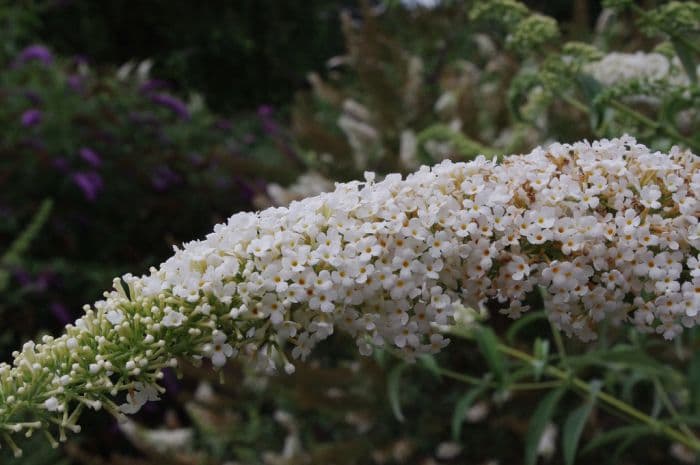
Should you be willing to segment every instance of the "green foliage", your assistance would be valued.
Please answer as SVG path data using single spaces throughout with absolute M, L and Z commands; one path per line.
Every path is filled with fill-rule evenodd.
M 525 440 L 525 452 L 524 461 L 525 465 L 534 465 L 537 460 L 537 453 L 539 444 L 546 427 L 554 415 L 558 403 L 563 396 L 566 390 L 562 387 L 552 391 L 542 398 L 534 412 L 528 424 L 528 429 Z
M 585 425 L 593 409 L 595 402 L 595 395 L 600 386 L 597 386 L 592 389 L 592 398 L 587 400 L 580 406 L 569 413 L 566 419 L 563 427 L 562 442 L 562 447 L 565 463 L 569 465 L 574 463 L 577 453 L 578 445 Z
M 278 105 L 287 102 L 295 90 L 302 84 L 306 71 L 321 66 L 324 60 L 341 49 L 342 39 L 337 20 L 341 8 L 353 2 L 314 0 L 299 2 L 279 2 L 274 0 L 210 1 L 205 9 L 196 3 L 161 1 L 139 2 L 74 0 L 69 2 L 46 2 L 47 6 L 39 16 L 35 34 L 64 55 L 81 54 L 99 63 L 121 63 L 131 60 L 153 59 L 155 74 L 177 84 L 180 88 L 201 93 L 209 106 L 219 112 L 242 114 L 242 110 L 254 110 L 261 102 Z
M 36 239 L 42 228 L 48 220 L 53 204 L 52 200 L 45 200 L 30 222 L 27 226 L 4 253 L 0 257 L 0 293 L 6 290 L 10 279 L 10 273 L 9 269 L 20 264 L 23 256 L 27 253 L 32 242 Z

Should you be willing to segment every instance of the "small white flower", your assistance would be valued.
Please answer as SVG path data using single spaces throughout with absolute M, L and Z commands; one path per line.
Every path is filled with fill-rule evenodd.
M 119 407 L 120 411 L 126 414 L 135 414 L 149 401 L 155 401 L 159 400 L 158 391 L 154 385 L 146 384 L 140 382 L 136 382 L 126 395 L 126 403 L 120 405 Z
M 61 405 L 56 397 L 50 397 L 44 402 L 44 406 L 48 411 L 53 412 L 61 411 L 62 410 Z
M 211 359 L 213 365 L 217 368 L 223 367 L 226 363 L 226 360 L 234 355 L 234 350 L 232 346 L 226 342 L 227 340 L 226 336 L 223 332 L 217 331 L 213 334 L 213 339 L 212 343 L 205 346 L 204 351 Z
M 122 311 L 118 310 L 109 310 L 111 311 L 107 312 L 105 316 L 108 321 L 113 325 L 118 325 L 123 321 L 125 317 Z
M 181 326 L 186 319 L 185 315 L 177 311 L 172 310 L 170 307 L 166 307 L 164 311 L 164 317 L 161 323 L 166 327 L 176 327 Z

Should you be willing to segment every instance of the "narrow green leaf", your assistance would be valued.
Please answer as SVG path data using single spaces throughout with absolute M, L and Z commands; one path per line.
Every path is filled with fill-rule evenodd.
M 603 89 L 603 85 L 593 77 L 587 74 L 582 74 L 575 77 L 583 96 L 590 110 L 589 114 L 591 126 L 595 129 L 599 128 L 602 121 L 604 112 L 600 105 L 596 105 L 596 98 Z
M 689 365 L 687 381 L 691 400 L 692 410 L 695 414 L 700 413 L 700 351 L 696 351 Z
M 480 395 L 485 391 L 486 386 L 475 386 L 466 392 L 458 401 L 453 412 L 452 423 L 452 437 L 454 441 L 459 441 L 461 434 L 462 427 L 465 416 L 468 410 Z
M 536 359 L 533 363 L 534 376 L 535 380 L 539 381 L 547 364 L 549 355 L 549 341 L 540 338 L 536 338 L 534 345 L 534 349 L 533 353 Z
M 419 363 L 426 369 L 432 373 L 437 379 L 441 379 L 441 373 L 440 368 L 434 356 L 430 354 L 422 354 L 418 356 Z
M 524 316 L 510 324 L 509 328 L 506 332 L 506 339 L 509 343 L 513 343 L 518 333 L 527 326 L 536 321 L 543 320 L 547 318 L 544 311 L 537 311 L 535 312 L 529 312 Z
M 491 370 L 499 382 L 504 382 L 506 375 L 506 369 L 505 360 L 502 353 L 498 349 L 499 342 L 497 337 L 493 331 L 488 327 L 480 326 L 475 332 L 475 336 L 480 350 L 484 356 Z
M 562 446 L 565 464 L 570 465 L 574 463 L 578 446 L 582 432 L 594 405 L 594 400 L 588 400 L 569 414 L 564 424 L 562 438 Z
M 655 433 L 651 427 L 647 425 L 627 425 L 597 435 L 584 446 L 580 451 L 580 455 L 585 455 L 605 445 L 622 440 L 626 440 L 630 438 L 639 437 L 646 435 L 654 435 Z
M 566 390 L 562 387 L 548 393 L 540 402 L 537 407 L 530 420 L 525 440 L 525 456 L 524 461 L 525 465 L 535 465 L 537 458 L 537 451 L 543 432 L 553 416 L 556 406 Z
M 409 366 L 405 363 L 398 364 L 389 373 L 387 381 L 387 386 L 389 402 L 395 417 L 399 422 L 403 422 L 405 419 L 401 409 L 400 394 L 400 384 L 402 373 Z
M 697 84 L 698 80 L 697 72 L 697 68 L 693 51 L 684 43 L 678 40 L 672 40 L 673 46 L 690 80 L 693 84 Z

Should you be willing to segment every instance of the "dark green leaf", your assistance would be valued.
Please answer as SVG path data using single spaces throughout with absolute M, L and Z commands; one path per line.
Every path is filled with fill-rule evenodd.
M 531 418 L 529 424 L 525 440 L 525 456 L 524 461 L 525 465 L 535 465 L 537 458 L 537 450 L 543 433 L 547 425 L 550 421 L 554 413 L 557 404 L 565 392 L 566 389 L 562 387 L 550 392 L 541 400 Z
M 644 435 L 651 435 L 655 434 L 654 430 L 650 427 L 646 425 L 628 425 L 611 430 L 597 435 L 591 440 L 581 449 L 580 454 L 583 455 L 591 452 L 605 445 L 622 440 L 626 440 L 632 437 L 640 437 Z
M 452 419 L 452 436 L 453 440 L 458 441 L 460 437 L 463 422 L 467 411 L 475 401 L 485 390 L 487 386 L 475 386 L 464 394 L 459 400 L 455 406 Z
M 696 351 L 689 365 L 687 381 L 691 400 L 692 410 L 696 414 L 700 413 L 700 351 Z
M 480 350 L 489 364 L 490 369 L 495 375 L 497 380 L 504 383 L 506 376 L 506 371 L 505 360 L 502 353 L 498 350 L 499 342 L 497 337 L 493 331 L 488 327 L 480 326 L 475 332 L 475 336 Z
M 427 354 L 421 354 L 418 358 L 418 362 L 425 368 L 433 374 L 437 379 L 441 379 L 441 373 L 440 368 L 435 359 L 433 355 Z
M 538 382 L 539 381 L 547 364 L 549 355 L 549 341 L 539 338 L 538 337 L 535 341 L 533 354 L 536 359 L 533 363 L 534 377 Z
M 388 398 L 394 415 L 399 422 L 403 422 L 405 419 L 401 410 L 400 393 L 400 385 L 402 373 L 409 365 L 402 363 L 395 366 L 389 373 L 387 381 Z
M 575 459 L 578 446 L 582 432 L 594 405 L 595 401 L 595 397 L 589 399 L 576 409 L 569 414 L 564 424 L 562 438 L 562 446 L 565 463 L 569 465 L 573 464 Z M 599 389 L 596 386 L 594 393 Z
M 697 68 L 693 51 L 684 43 L 678 40 L 672 40 L 672 43 L 677 54 L 691 82 L 694 84 L 698 83 Z
M 509 343 L 513 343 L 518 333 L 524 328 L 530 324 L 534 322 L 539 320 L 543 320 L 547 318 L 544 311 L 538 311 L 536 312 L 530 312 L 524 316 L 510 324 L 509 328 L 506 332 L 506 339 Z
M 590 122 L 592 129 L 599 129 L 603 120 L 604 112 L 604 108 L 596 103 L 597 102 L 596 97 L 599 95 L 603 88 L 599 81 L 587 74 L 582 74 L 575 77 L 583 96 L 589 108 Z

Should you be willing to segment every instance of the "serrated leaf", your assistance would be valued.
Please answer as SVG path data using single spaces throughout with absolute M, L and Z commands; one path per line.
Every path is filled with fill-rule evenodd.
M 463 421 L 468 410 L 480 395 L 485 391 L 486 386 L 475 386 L 464 394 L 458 401 L 453 412 L 452 423 L 452 437 L 454 441 L 459 441 L 461 433 Z
M 525 454 L 524 461 L 525 465 L 536 465 L 538 447 L 543 433 L 547 425 L 550 421 L 554 413 L 556 406 L 566 390 L 562 387 L 550 392 L 541 400 L 531 418 L 525 440 Z
M 562 438 L 562 446 L 565 464 L 572 465 L 575 459 L 578 446 L 582 432 L 594 405 L 594 400 L 588 400 L 569 414 L 564 424 Z
M 401 376 L 403 372 L 409 365 L 402 363 L 395 366 L 389 373 L 387 380 L 388 399 L 393 413 L 395 417 L 399 422 L 403 422 L 405 418 L 402 412 L 400 398 L 400 386 Z
M 481 326 L 475 332 L 475 337 L 479 348 L 486 360 L 490 369 L 494 374 L 497 380 L 504 383 L 506 376 L 506 370 L 505 359 L 498 348 L 499 344 L 498 338 L 490 328 Z

